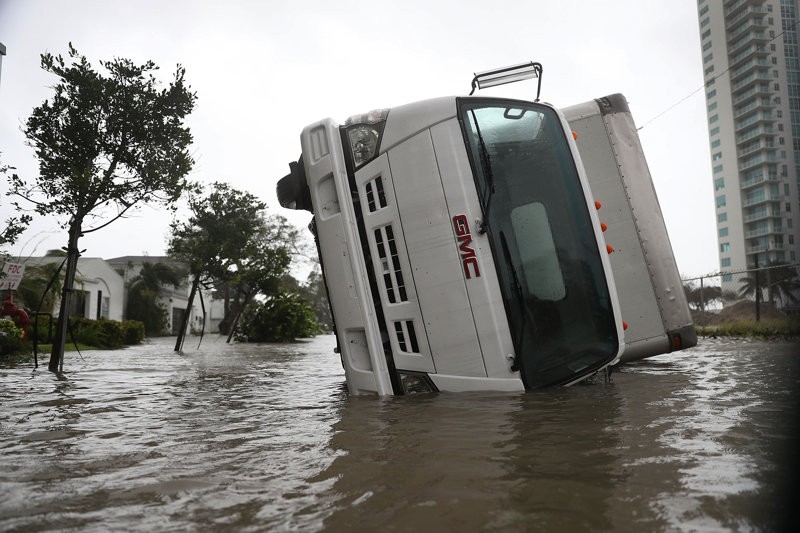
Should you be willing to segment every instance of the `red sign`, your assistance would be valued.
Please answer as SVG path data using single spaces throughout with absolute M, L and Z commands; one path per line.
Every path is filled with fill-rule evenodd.
M 480 278 L 480 272 L 477 258 L 474 249 L 470 246 L 472 239 L 467 217 L 464 215 L 457 215 L 453 217 L 453 221 L 455 232 L 458 242 L 458 247 L 466 279 L 471 279 L 473 275 Z

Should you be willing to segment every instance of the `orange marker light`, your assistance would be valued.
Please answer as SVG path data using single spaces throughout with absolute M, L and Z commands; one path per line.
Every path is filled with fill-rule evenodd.
M 623 328 L 624 331 L 628 329 L 628 323 L 624 321 L 622 322 Z
M 594 203 L 597 210 L 600 210 L 602 208 L 602 204 L 598 201 L 595 201 Z
M 608 255 L 609 254 L 614 253 L 615 250 L 614 249 L 612 246 L 607 244 L 606 247 Z
M 574 131 L 573 129 L 572 133 L 574 140 L 578 141 L 577 140 L 578 138 L 578 134 L 577 131 Z
M 606 232 L 608 228 L 606 224 L 601 222 L 601 228 L 602 232 Z

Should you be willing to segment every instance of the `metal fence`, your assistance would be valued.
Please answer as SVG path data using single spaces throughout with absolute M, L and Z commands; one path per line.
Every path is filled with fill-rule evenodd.
M 703 324 L 718 316 L 727 319 L 754 319 L 758 321 L 765 318 L 779 318 L 788 315 L 800 315 L 800 262 L 791 264 L 774 264 L 762 267 L 743 270 L 723 271 L 703 276 L 682 279 L 687 300 L 697 323 Z

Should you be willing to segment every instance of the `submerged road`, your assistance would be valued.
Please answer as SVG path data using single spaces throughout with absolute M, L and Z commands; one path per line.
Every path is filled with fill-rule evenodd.
M 184 357 L 172 353 L 173 338 L 123 350 L 66 353 L 66 380 L 30 365 L 0 367 L 0 531 L 167 531 L 233 530 L 544 531 L 788 530 L 797 516 L 798 397 L 800 384 L 800 349 L 789 343 L 701 339 L 697 348 L 624 366 L 609 381 L 523 394 L 434 394 L 384 399 L 348 395 L 332 336 L 292 345 L 229 345 L 207 338 L 199 349 L 189 338 Z

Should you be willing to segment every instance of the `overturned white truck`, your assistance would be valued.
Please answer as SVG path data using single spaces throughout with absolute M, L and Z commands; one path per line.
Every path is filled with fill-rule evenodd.
M 621 172 L 592 181 L 593 167 L 585 170 L 579 146 L 603 136 L 605 156 L 641 158 L 633 167 L 647 170 L 641 150 L 608 150 L 614 133 L 585 128 L 590 138 L 579 137 L 559 110 L 538 100 L 533 101 L 468 96 L 438 98 L 352 117 L 342 126 L 329 118 L 307 126 L 301 134 L 302 155 L 278 185 L 279 202 L 285 207 L 309 210 L 330 301 L 338 344 L 350 392 L 389 395 L 426 391 L 521 390 L 578 382 L 625 357 L 625 329 L 638 333 L 634 344 L 646 344 L 631 360 L 690 346 L 696 341 L 674 262 L 647 263 L 649 258 L 673 257 L 659 209 L 633 214 L 635 204 Z M 627 239 L 619 256 L 627 253 L 630 234 L 639 246 L 638 254 L 628 254 L 635 263 L 617 283 L 636 282 L 629 289 L 633 321 L 628 329 L 625 304 L 621 305 L 611 263 L 595 196 L 604 197 L 613 207 L 610 230 Z M 472 89 L 538 76 L 541 88 L 541 64 L 533 63 L 477 74 Z M 596 113 L 581 107 L 574 116 L 578 120 L 607 116 L 606 108 Z M 635 177 L 649 186 L 647 205 L 658 204 L 648 174 Z M 645 319 L 661 326 L 641 330 Z M 635 294 L 647 288 L 647 299 Z M 620 95 L 606 101 L 625 102 Z

